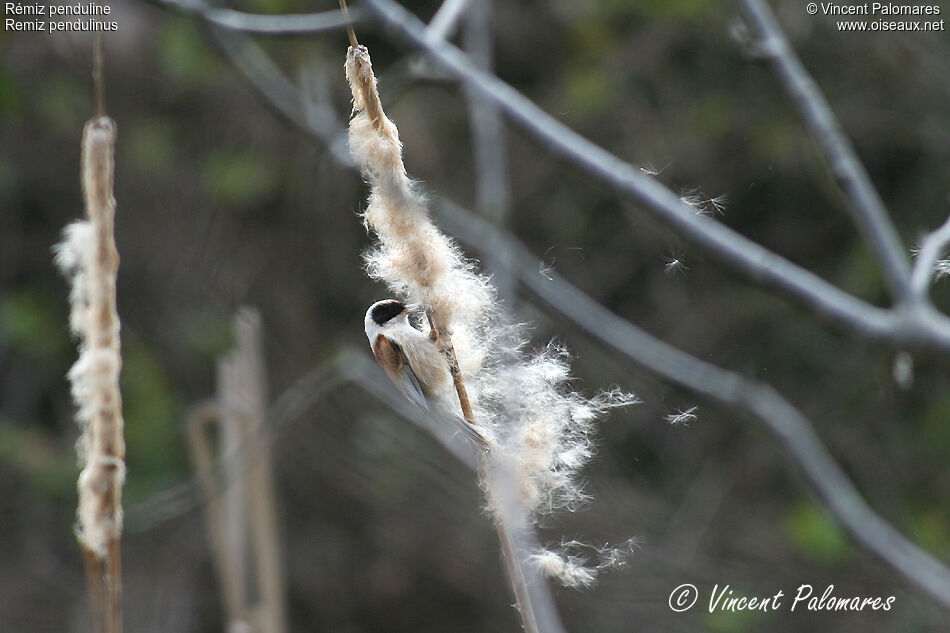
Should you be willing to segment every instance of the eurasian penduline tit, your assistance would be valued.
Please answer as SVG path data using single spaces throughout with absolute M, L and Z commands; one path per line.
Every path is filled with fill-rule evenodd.
M 432 338 L 415 327 L 410 321 L 408 308 L 397 300 L 389 299 L 376 302 L 367 311 L 364 321 L 365 331 L 376 359 L 385 372 L 399 390 L 411 401 L 422 409 L 453 421 L 482 448 L 487 448 L 486 438 L 477 429 L 453 412 L 451 406 L 445 402 L 446 394 L 451 393 L 452 380 L 445 357 L 437 348 Z

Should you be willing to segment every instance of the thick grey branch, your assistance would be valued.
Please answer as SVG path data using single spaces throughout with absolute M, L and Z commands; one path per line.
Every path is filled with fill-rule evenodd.
M 329 148 L 333 157 L 339 164 L 354 170 L 359 169 L 349 153 L 346 137 L 334 116 L 315 116 L 304 108 L 299 91 L 282 73 L 267 54 L 248 36 L 212 27 L 211 35 L 223 52 L 273 108 L 297 127 L 307 132 Z
M 907 253 L 880 197 L 820 90 L 798 58 L 777 22 L 774 15 L 763 0 L 741 0 L 742 7 L 759 40 L 760 53 L 770 60 L 785 89 L 821 150 L 834 176 L 848 199 L 853 218 L 882 264 L 892 293 L 900 301 L 909 305 L 916 302 L 910 283 L 910 267 Z
M 418 19 L 392 0 L 365 0 L 370 8 L 388 28 L 425 52 L 507 114 L 511 120 L 559 155 L 624 196 L 637 202 L 680 233 L 754 281 L 774 288 L 828 319 L 864 336 L 896 344 L 936 346 L 945 351 L 950 349 L 950 322 L 932 313 L 896 313 L 872 306 L 844 292 L 810 272 L 782 258 L 722 224 L 696 214 L 671 191 L 633 167 L 554 119 L 516 90 L 496 77 L 474 67 L 462 52 L 450 44 L 432 38 Z
M 428 25 L 428 30 L 431 37 L 440 40 L 447 39 L 451 36 L 463 14 L 466 10 L 470 0 L 444 0 Z
M 513 238 L 452 204 L 444 203 L 435 207 L 446 230 L 478 249 L 502 253 L 505 265 L 530 291 L 605 346 L 674 383 L 760 419 L 778 439 L 831 512 L 865 550 L 872 553 L 946 608 L 950 608 L 950 571 L 872 511 L 829 454 L 805 417 L 772 388 L 695 358 L 655 338 L 616 315 L 554 274 L 538 275 L 535 257 Z M 921 320 L 907 321 L 899 315 L 867 305 L 718 224 L 693 215 L 674 194 L 552 119 L 514 90 L 496 78 L 474 69 L 456 48 L 428 39 L 413 17 L 386 0 L 366 0 L 385 9 L 384 21 L 400 25 L 400 31 L 442 62 L 529 131 L 571 160 L 613 187 L 634 197 L 753 279 L 776 286 L 835 321 L 895 342 L 905 339 L 935 343 L 948 350 L 945 319 L 926 313 Z M 261 51 L 251 48 L 245 38 L 233 39 L 226 51 L 264 96 L 292 122 L 332 147 L 341 137 L 340 131 L 313 124 L 313 117 L 306 117 L 297 91 Z M 354 167 L 351 160 L 333 152 L 343 166 Z
M 146 0 L 149 2 L 200 16 L 210 24 L 231 30 L 243 32 L 278 36 L 283 35 L 298 35 L 313 34 L 345 28 L 359 22 L 365 15 L 358 10 L 350 10 L 350 17 L 346 17 L 338 10 L 307 14 L 264 15 L 247 13 L 225 8 L 214 8 L 200 0 Z
M 508 234 L 498 231 L 487 222 L 454 205 L 444 203 L 438 207 L 441 224 L 463 241 L 483 251 L 500 249 L 506 255 L 511 273 L 535 295 L 609 349 L 674 383 L 735 409 L 744 411 L 760 421 L 779 441 L 826 506 L 858 543 L 944 607 L 950 609 L 950 570 L 906 538 L 870 508 L 824 446 L 807 419 L 770 386 L 702 361 L 661 341 L 613 313 L 554 273 L 539 274 L 536 257 Z
M 510 188 L 504 122 L 496 106 L 483 98 L 477 90 L 466 87 L 465 91 L 468 108 L 474 158 L 476 186 L 476 204 L 478 212 L 492 221 L 495 226 L 504 227 L 507 220 L 510 203 Z M 465 16 L 463 35 L 464 46 L 470 58 L 480 69 L 491 72 L 494 65 L 492 32 L 493 0 L 473 0 Z M 490 253 L 486 262 L 491 272 L 498 295 L 508 302 L 514 298 L 508 273 L 506 269 L 493 263 L 494 255 Z

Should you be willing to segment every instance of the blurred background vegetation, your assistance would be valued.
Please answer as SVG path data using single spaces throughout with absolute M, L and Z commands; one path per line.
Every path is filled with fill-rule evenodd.
M 128 631 L 207 633 L 225 627 L 206 534 L 196 502 L 162 509 L 159 494 L 191 479 L 183 424 L 187 410 L 214 392 L 215 358 L 231 346 L 231 316 L 239 305 L 257 306 L 263 317 L 271 394 L 279 394 L 307 371 L 350 345 L 363 350 L 362 314 L 386 292 L 362 274 L 360 253 L 369 242 L 357 216 L 365 189 L 358 176 L 338 166 L 324 147 L 275 114 L 218 52 L 198 20 L 134 0 L 110 3 L 120 30 L 106 37 L 108 109 L 118 125 L 116 193 L 124 367 L 122 377 L 128 451 L 125 611 Z M 612 416 L 599 430 L 599 456 L 587 474 L 592 503 L 574 515 L 554 517 L 541 533 L 545 540 L 620 541 L 635 535 L 644 543 L 627 566 L 589 591 L 556 590 L 560 608 L 570 631 L 944 631 L 950 620 L 852 544 L 824 513 L 772 439 L 755 424 L 670 387 L 608 354 L 561 318 L 520 295 L 507 299 L 516 318 L 532 323 L 537 346 L 555 337 L 573 349 L 580 390 L 615 384 L 639 393 L 646 404 Z M 849 221 L 841 197 L 773 75 L 733 37 L 739 19 L 735 5 L 711 0 L 496 1 L 495 5 L 496 72 L 560 120 L 684 194 L 727 197 L 721 221 L 866 300 L 886 302 L 880 271 Z M 950 558 L 950 382 L 947 362 L 916 358 L 913 385 L 902 391 L 892 377 L 894 352 L 874 348 L 755 288 L 513 130 L 508 134 L 512 201 L 507 227 L 537 255 L 539 268 L 552 267 L 615 312 L 697 356 L 769 381 L 813 418 L 820 434 L 875 509 L 936 556 Z M 79 551 L 73 538 L 76 428 L 64 374 L 76 356 L 67 329 L 66 284 L 52 268 L 50 251 L 64 225 L 82 213 L 77 161 L 82 123 L 92 115 L 90 37 L 1 32 L 0 51 L 0 629 L 6 631 L 88 631 L 90 624 Z M 291 630 L 367 631 L 514 631 L 519 628 L 474 478 L 431 439 L 352 386 L 338 388 L 281 431 L 274 443 L 280 525 L 286 569 Z M 908 245 L 945 218 L 950 167 L 950 48 L 943 34 L 838 34 L 830 20 L 806 15 L 801 2 L 773 2 L 786 31 L 847 129 Z M 410 173 L 438 194 L 473 207 L 472 153 L 464 97 L 450 80 L 413 76 L 404 49 L 362 26 L 391 116 L 400 128 Z M 683 582 L 760 595 L 834 583 L 837 595 L 897 595 L 894 611 L 844 614 L 673 614 L 666 605 L 670 591 Z M 350 106 L 342 69 L 346 43 L 342 32 L 315 37 L 259 40 L 290 78 L 314 82 L 344 121 Z M 230 7 L 260 13 L 310 12 L 335 8 L 312 0 L 235 0 Z M 698 404 L 698 420 L 686 427 L 669 426 L 663 417 Z M 432 17 L 437 1 L 407 3 L 423 20 Z M 950 305 L 945 283 L 934 293 L 939 306 Z

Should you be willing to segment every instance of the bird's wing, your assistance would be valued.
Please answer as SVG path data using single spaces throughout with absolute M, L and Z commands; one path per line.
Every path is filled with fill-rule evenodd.
M 427 397 L 418 378 L 412 369 L 407 357 L 401 347 L 386 336 L 378 335 L 373 344 L 373 352 L 378 362 L 393 382 L 408 399 L 424 410 L 432 411 Z M 478 429 L 456 414 L 438 410 L 433 412 L 439 417 L 447 417 L 481 448 L 486 450 L 490 447 L 485 437 Z
M 405 354 L 399 345 L 384 335 L 378 335 L 373 344 L 373 352 L 378 362 L 392 381 L 409 400 L 423 409 L 428 410 L 429 404 L 424 391 L 415 373 L 412 369 Z
M 447 414 L 454 423 L 478 446 L 483 450 L 487 450 L 490 448 L 490 444 L 486 438 L 478 428 L 470 424 L 463 418 L 454 414 Z

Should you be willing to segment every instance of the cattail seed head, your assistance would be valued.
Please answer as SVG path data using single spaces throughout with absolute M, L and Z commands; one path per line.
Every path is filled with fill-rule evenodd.
M 70 328 L 79 340 L 79 357 L 68 373 L 81 432 L 77 445 L 78 460 L 82 468 L 78 482 L 77 536 L 85 548 L 101 559 L 105 558 L 109 543 L 118 539 L 122 528 L 121 491 L 125 476 L 123 423 L 119 387 L 121 360 L 119 340 L 119 321 L 116 309 L 116 278 L 119 260 L 114 239 L 115 202 L 113 196 L 114 149 L 116 130 L 114 122 L 105 116 L 86 123 L 82 141 L 81 172 L 87 219 L 69 225 L 64 232 L 64 241 L 54 248 L 56 264 L 71 283 L 70 298 Z
M 397 129 L 383 112 L 367 48 L 360 46 L 348 48 L 346 74 L 352 92 L 354 113 L 349 126 L 350 151 L 361 166 L 371 190 L 363 216 L 366 227 L 376 238 L 376 245 L 365 255 L 369 276 L 385 283 L 404 303 L 419 306 L 436 317 L 450 336 L 478 428 L 492 439 L 492 457 L 506 476 L 482 473 L 489 509 L 499 520 L 519 514 L 505 511 L 514 496 L 528 518 L 537 520 L 542 514 L 563 508 L 572 509 L 586 499 L 577 476 L 593 454 L 593 422 L 613 408 L 637 403 L 636 397 L 615 390 L 588 400 L 571 389 L 567 352 L 554 344 L 534 354 L 526 352 L 527 338 L 523 328 L 512 324 L 504 315 L 489 279 L 476 271 L 474 262 L 464 257 L 457 245 L 434 225 L 427 210 L 427 201 L 413 186 L 405 171 Z M 557 576 L 570 586 L 588 586 L 595 576 L 578 558 L 550 552 L 538 559 L 540 569 Z

